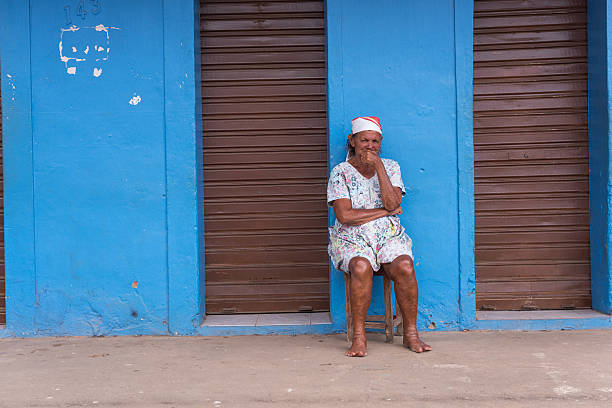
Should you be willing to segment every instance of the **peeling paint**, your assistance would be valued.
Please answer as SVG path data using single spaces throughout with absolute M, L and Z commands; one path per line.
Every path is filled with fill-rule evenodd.
M 10 74 L 7 74 L 8 80 L 8 88 L 9 86 L 11 96 L 10 97 L 11 101 L 14 102 L 15 100 L 16 93 L 16 89 L 13 78 Z
M 139 95 L 135 95 L 130 99 L 129 104 L 134 106 L 138 105 L 141 101 L 142 99 Z
M 67 74 L 76 75 L 78 66 L 82 63 L 88 61 L 95 66 L 93 72 L 93 77 L 99 77 L 103 71 L 101 65 L 110 59 L 110 41 L 109 30 L 119 30 L 119 27 L 108 27 L 100 24 L 94 27 L 90 26 L 80 27 L 74 25 L 68 28 L 61 28 L 60 40 L 58 44 L 60 59 L 65 65 Z M 91 47 L 98 52 L 89 57 Z M 65 47 L 71 51 L 65 53 Z

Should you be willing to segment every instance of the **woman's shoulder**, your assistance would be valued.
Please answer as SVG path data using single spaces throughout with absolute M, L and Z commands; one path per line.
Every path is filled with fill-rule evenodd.
M 399 166 L 398 162 L 392 159 L 386 158 L 381 158 L 382 161 L 385 167 L 385 168 L 398 167 L 400 167 Z
M 342 162 L 333 167 L 330 173 L 330 174 L 341 173 L 345 171 L 350 164 L 346 161 L 345 161 L 343 162 Z

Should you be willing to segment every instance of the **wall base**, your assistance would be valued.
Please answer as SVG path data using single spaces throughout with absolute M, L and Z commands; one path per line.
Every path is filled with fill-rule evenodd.
M 612 328 L 612 316 L 608 315 L 592 310 L 551 310 L 549 311 L 510 311 L 488 312 L 476 312 L 477 319 L 474 325 L 473 329 L 478 330 L 572 330 L 595 329 L 608 329 Z

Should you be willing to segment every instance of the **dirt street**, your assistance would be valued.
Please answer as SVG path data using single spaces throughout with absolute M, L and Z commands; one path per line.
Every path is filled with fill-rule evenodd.
M 612 407 L 612 331 L 595 331 L 423 333 L 423 339 L 434 347 L 434 352 L 418 355 L 401 347 L 401 338 L 397 336 L 395 344 L 386 344 L 382 335 L 369 334 L 369 356 L 361 359 L 347 358 L 343 354 L 347 346 L 344 335 L 314 336 L 161 337 L 68 338 L 0 339 L 0 407 L 143 407 L 216 407 L 517 407 L 562 407 L 567 406 Z

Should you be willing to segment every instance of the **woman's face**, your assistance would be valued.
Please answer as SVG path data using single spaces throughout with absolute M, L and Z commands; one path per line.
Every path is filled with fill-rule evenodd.
M 361 153 L 367 151 L 372 151 L 378 153 L 380 149 L 382 140 L 382 135 L 376 131 L 370 130 L 366 130 L 355 134 L 351 136 L 351 144 L 355 149 L 355 156 L 360 157 Z

